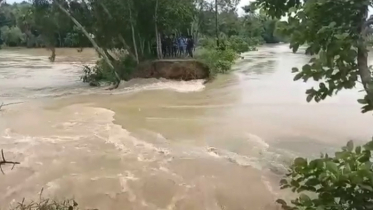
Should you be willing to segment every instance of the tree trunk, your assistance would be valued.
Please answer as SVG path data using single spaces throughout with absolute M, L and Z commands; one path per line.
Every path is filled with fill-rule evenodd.
M 368 65 L 368 51 L 366 47 L 367 28 L 370 24 L 369 21 L 366 21 L 368 16 L 368 8 L 364 8 L 363 13 L 362 22 L 360 28 L 359 27 L 361 34 L 361 39 L 358 48 L 358 54 L 357 61 L 359 72 L 360 77 L 365 91 L 367 93 L 368 99 L 368 103 L 372 108 L 373 106 L 373 86 L 372 73 Z
M 103 57 L 105 61 L 112 70 L 117 80 L 118 86 L 121 80 L 118 74 L 115 70 L 114 66 L 110 60 L 107 56 L 105 52 L 100 48 L 90 35 L 80 23 L 64 8 L 58 3 L 59 2 L 54 1 L 61 10 L 63 12 L 71 19 L 74 23 L 85 35 L 89 40 L 99 55 Z
M 215 25 L 216 29 L 216 40 L 217 46 L 219 49 L 219 38 L 218 23 L 218 5 L 217 0 L 215 0 L 215 21 L 216 27 Z
M 49 47 L 50 52 L 51 50 L 51 56 L 49 58 L 50 61 L 53 62 L 55 61 L 56 53 L 55 46 L 51 46 L 52 47 Z
M 131 23 L 132 36 L 134 49 L 135 54 L 135 58 L 138 65 L 139 63 L 139 59 L 137 47 L 135 35 L 133 24 Z
M 138 36 L 140 47 L 140 52 L 142 56 L 143 56 L 145 52 L 144 53 L 145 49 L 145 40 L 143 39 L 142 38 L 140 34 L 138 32 Z
M 155 30 L 157 50 L 157 55 L 158 59 L 161 59 L 162 57 L 162 53 L 160 39 L 158 29 L 158 12 L 159 2 L 160 1 L 156 0 L 155 11 L 154 19 L 155 25 Z
M 135 34 L 135 32 L 133 24 L 132 14 L 132 10 L 129 0 L 127 0 L 129 10 L 130 20 L 131 29 L 132 37 L 133 45 L 134 49 L 135 57 L 137 64 L 139 64 L 139 60 L 136 41 Z
M 63 47 L 61 35 L 62 34 L 58 33 L 59 41 L 59 47 Z
M 112 61 L 116 60 L 116 58 L 115 58 L 110 54 L 106 48 L 103 48 L 103 50 L 108 58 Z
M 158 59 L 162 59 L 163 55 L 162 56 L 161 43 L 160 38 L 158 30 L 157 24 L 155 25 L 156 39 L 156 45 L 157 55 Z
M 152 54 L 152 45 L 150 41 L 148 41 L 148 53 L 151 54 Z

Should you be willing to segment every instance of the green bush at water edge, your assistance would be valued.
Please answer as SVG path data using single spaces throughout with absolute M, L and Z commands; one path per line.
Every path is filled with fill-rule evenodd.
M 116 82 L 116 78 L 111 69 L 108 65 L 103 59 L 99 59 L 94 67 L 84 66 L 83 71 L 83 76 L 81 76 L 81 80 L 85 83 L 87 83 L 93 86 L 100 86 L 101 83 L 112 83 Z M 128 56 L 122 56 L 118 60 L 112 61 L 116 71 L 122 80 L 129 80 L 130 76 L 137 66 L 136 61 L 132 57 Z
M 309 161 L 303 158 L 296 158 L 290 168 L 284 179 L 280 180 L 281 189 L 289 188 L 294 192 L 301 193 L 296 199 L 292 200 L 290 204 L 281 199 L 276 201 L 286 210 L 360 210 L 373 209 L 373 165 L 372 161 L 373 141 L 369 142 L 363 146 L 354 147 L 353 142 L 349 141 L 345 147 L 340 151 L 336 152 L 334 157 L 330 157 L 326 154 L 317 159 Z
M 196 56 L 197 59 L 209 66 L 211 73 L 213 76 L 220 73 L 225 73 L 230 72 L 231 68 L 235 61 L 238 57 L 237 53 L 234 50 L 230 49 L 222 50 L 218 49 L 214 49 L 200 48 L 202 49 L 198 49 L 198 53 Z
M 197 51 L 196 58 L 209 66 L 210 69 L 213 76 L 217 74 L 230 72 L 232 66 L 241 53 L 256 50 L 256 46 L 262 42 L 258 39 L 246 38 L 239 36 L 232 36 L 228 38 L 222 35 L 219 41 L 220 46 L 219 50 L 216 46 L 216 39 L 211 38 L 207 38 L 201 39 L 199 43 L 201 47 Z

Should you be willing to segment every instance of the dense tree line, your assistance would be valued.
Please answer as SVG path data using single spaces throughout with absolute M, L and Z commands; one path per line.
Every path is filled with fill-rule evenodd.
M 202 37 L 216 37 L 216 25 L 215 6 L 214 2 L 199 0 L 174 1 L 168 0 L 146 0 L 142 1 L 124 0 L 88 0 L 86 1 L 58 1 L 73 17 L 83 25 L 87 31 L 103 44 L 120 47 L 123 42 L 122 37 L 131 47 L 133 42 L 137 42 L 138 54 L 142 54 L 146 51 L 150 51 L 152 46 L 156 42 L 155 29 L 160 33 L 191 34 L 197 40 Z M 56 6 L 54 1 L 36 0 L 35 1 L 10 4 L 2 3 L 0 9 L 0 42 L 7 46 L 44 47 L 87 47 L 92 46 L 90 42 L 68 16 Z M 270 43 L 275 43 L 279 41 L 274 32 L 277 21 L 245 8 L 246 14 L 240 18 L 237 13 L 238 0 L 218 0 L 218 36 L 238 36 L 258 42 L 263 41 Z M 121 35 L 121 39 L 117 34 Z
M 44 17 L 35 15 L 41 10 L 30 3 L 26 2 L 16 3 L 10 5 L 5 3 L 1 4 L 0 11 L 0 42 L 6 46 L 43 47 L 47 47 L 52 44 L 57 47 L 86 47 L 90 46 L 89 42 L 84 37 L 80 31 L 76 28 L 70 20 L 66 19 L 60 19 L 60 13 L 53 15 L 51 10 L 49 14 L 43 14 Z M 50 27 L 51 20 L 56 22 L 56 28 L 51 30 L 50 34 L 46 34 L 46 27 Z M 49 20 L 44 20 L 41 18 L 46 18 Z

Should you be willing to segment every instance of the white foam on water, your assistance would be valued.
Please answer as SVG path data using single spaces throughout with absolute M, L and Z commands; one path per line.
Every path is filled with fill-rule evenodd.
M 152 144 L 139 139 L 132 136 L 131 133 L 121 127 L 120 125 L 111 124 L 107 126 L 108 138 L 102 137 L 100 139 L 104 139 L 106 143 L 112 144 L 117 149 L 123 153 L 120 155 L 137 155 L 138 161 L 143 162 L 150 162 L 155 161 L 157 156 L 161 154 L 166 155 L 170 153 L 167 149 L 163 148 L 159 148 Z
M 122 82 L 118 89 L 114 90 L 111 94 L 121 94 L 129 92 L 133 92 L 153 90 L 170 90 L 183 93 L 194 92 L 202 91 L 205 87 L 204 82 L 205 80 L 178 81 L 162 79 L 134 79 L 128 82 Z
M 162 106 L 162 107 L 170 109 L 202 109 L 200 108 L 207 109 L 214 109 L 227 108 L 234 107 L 234 104 L 232 103 L 228 103 L 230 104 L 225 104 L 207 105 L 175 105 L 177 106 L 173 105 Z
M 262 170 L 262 166 L 259 162 L 257 157 L 250 157 L 243 155 L 238 154 L 233 152 L 222 149 L 220 149 L 211 147 L 206 149 L 208 155 L 209 154 L 211 156 L 215 158 L 219 158 L 224 159 L 230 162 L 237 164 L 241 166 L 250 166 L 256 169 L 261 170 Z
M 51 191 L 55 191 L 59 189 L 60 189 L 60 185 L 57 183 L 55 182 L 57 181 L 51 181 L 47 183 L 46 186 L 47 187 L 46 190 Z
M 223 148 L 219 148 L 211 147 L 205 148 L 205 153 L 211 157 L 216 158 L 223 159 L 241 166 L 249 166 L 261 171 L 269 171 L 278 175 L 286 173 L 288 164 L 286 160 L 291 159 L 295 156 L 289 152 L 274 148 L 273 148 L 260 137 L 250 133 L 246 133 L 248 144 L 249 142 L 248 148 L 251 148 L 250 155 L 246 154 L 242 154 L 235 152 L 230 151 Z
M 255 151 L 259 149 L 259 153 L 255 153 L 251 156 L 244 155 L 240 154 L 220 148 L 210 147 L 206 148 L 205 150 L 207 154 L 214 158 L 221 159 L 236 164 L 240 166 L 249 166 L 265 173 L 261 175 L 261 182 L 265 185 L 266 189 L 275 197 L 278 197 L 278 192 L 274 188 L 273 184 L 270 180 L 265 174 L 269 173 L 272 174 L 280 175 L 284 174 L 287 170 L 286 164 L 284 160 L 286 155 L 289 159 L 293 155 L 285 151 L 280 151 L 278 150 L 272 151 L 269 144 L 267 143 L 260 137 L 250 133 L 246 133 L 247 141 L 252 144 L 252 147 Z
M 121 188 L 123 193 L 128 193 L 128 195 L 129 201 L 133 202 L 137 199 L 136 195 L 132 190 L 128 184 L 129 179 L 131 181 L 136 180 L 138 179 L 134 178 L 133 174 L 127 171 L 127 174 L 125 175 L 122 174 L 118 174 L 118 176 Z
M 228 160 L 230 162 L 243 166 L 250 166 L 255 168 L 259 170 L 263 170 L 263 162 L 266 158 L 267 155 L 271 155 L 270 154 L 269 152 L 268 154 L 269 144 L 264 141 L 263 139 L 256 135 L 249 133 L 245 133 L 247 143 L 248 143 L 251 148 L 250 154 L 251 153 L 253 154 L 250 156 L 245 155 L 230 151 L 226 150 L 227 149 L 211 147 L 207 148 L 207 153 L 211 156 L 216 158 L 220 158 Z
M 7 139 L 11 139 L 12 138 L 11 135 L 12 130 L 10 128 L 6 128 L 3 133 L 4 133 L 2 136 L 2 138 Z
M 268 179 L 268 178 L 262 175 L 261 177 L 261 181 L 262 181 L 269 192 L 276 197 L 278 197 L 278 192 L 277 192 L 273 189 L 272 185 Z
M 14 132 L 10 131 L 12 130 L 8 128 L 4 130 L 4 134 L 1 136 L 2 138 L 12 140 L 12 141 L 8 143 L 17 143 L 15 144 L 22 143 L 28 143 L 30 147 L 31 146 L 38 144 L 40 142 L 44 142 L 55 143 L 60 142 L 77 141 L 85 136 L 75 135 L 67 136 L 69 135 L 60 136 L 56 135 L 48 136 L 34 136 L 24 135 Z
M 245 133 L 246 137 L 247 137 L 249 142 L 253 142 L 255 147 L 260 148 L 264 150 L 267 150 L 269 148 L 269 144 L 264 141 L 263 139 L 256 135 L 249 133 Z
M 122 127 L 122 126 L 114 124 L 114 112 L 110 110 L 102 108 L 86 107 L 83 109 L 92 117 L 90 113 L 94 112 L 95 114 L 93 119 L 90 119 L 90 122 L 97 122 L 99 125 L 91 125 L 94 127 L 90 127 L 91 135 L 93 135 L 97 138 L 108 144 L 111 144 L 115 149 L 119 151 L 119 156 L 123 157 L 126 156 L 136 157 L 139 162 L 151 162 L 159 160 L 159 156 L 166 156 L 170 154 L 169 150 L 145 141 L 135 137 L 127 130 Z

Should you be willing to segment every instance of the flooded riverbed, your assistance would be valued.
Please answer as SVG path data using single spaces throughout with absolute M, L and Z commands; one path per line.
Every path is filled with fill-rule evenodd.
M 47 60 L 48 52 L 43 50 L 0 50 L 0 101 L 7 103 L 22 103 L 5 106 L 0 113 L 0 146 L 9 158 L 22 162 L 13 170 L 5 170 L 6 174 L 0 178 L 0 210 L 24 198 L 38 198 L 38 193 L 43 187 L 45 196 L 63 198 L 74 197 L 83 208 L 120 209 L 274 209 L 273 200 L 280 195 L 276 183 L 290 161 L 295 155 L 316 156 L 321 152 L 330 152 L 352 139 L 359 142 L 367 141 L 373 133 L 371 127 L 373 120 L 369 114 L 362 115 L 356 101 L 360 95 L 357 90 L 345 91 L 321 103 L 306 103 L 304 91 L 313 83 L 292 82 L 291 68 L 306 63 L 309 58 L 302 54 L 292 54 L 286 45 L 263 46 L 258 51 L 244 54 L 244 59 L 238 61 L 233 74 L 220 76 L 214 81 L 205 85 L 200 81 L 181 82 L 151 79 L 147 80 L 134 80 L 121 85 L 117 90 L 108 91 L 103 88 L 89 88 L 79 80 L 83 64 L 93 64 L 95 57 L 93 50 L 85 50 L 81 54 L 72 49 L 57 50 L 57 61 L 52 64 Z

